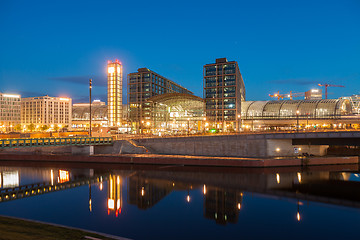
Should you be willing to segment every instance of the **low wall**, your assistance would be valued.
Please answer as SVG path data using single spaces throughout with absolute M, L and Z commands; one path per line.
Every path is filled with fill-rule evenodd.
M 149 149 L 152 153 L 163 154 L 188 155 L 203 156 L 209 156 L 244 157 L 282 157 L 297 156 L 303 153 L 311 154 L 317 156 L 322 156 L 326 155 L 326 149 L 329 147 L 325 145 L 311 146 L 296 146 L 292 145 L 292 139 L 275 139 L 267 138 L 263 135 L 256 135 L 251 135 L 206 136 L 189 137 L 141 139 L 137 139 L 137 143 Z M 297 147 L 299 151 L 295 151 L 293 147 Z

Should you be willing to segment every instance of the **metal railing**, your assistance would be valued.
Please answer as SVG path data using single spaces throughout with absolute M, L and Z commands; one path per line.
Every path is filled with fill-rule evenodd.
M 0 139 L 0 149 L 11 148 L 35 147 L 46 146 L 68 146 L 75 145 L 73 146 L 80 145 L 110 145 L 114 143 L 112 137 L 87 137 L 85 138 L 34 138 L 12 139 Z

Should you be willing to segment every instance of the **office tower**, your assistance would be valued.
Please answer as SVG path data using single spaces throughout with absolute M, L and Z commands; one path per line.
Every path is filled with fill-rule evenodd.
M 110 127 L 119 126 L 121 126 L 122 122 L 122 64 L 117 60 L 115 60 L 115 62 L 108 61 L 108 67 L 107 65 L 108 71 L 108 123 Z
M 203 71 L 204 81 L 204 95 L 206 106 L 206 119 L 210 122 L 212 127 L 224 131 L 239 131 L 241 116 L 241 102 L 245 100 L 245 86 L 238 65 L 236 61 L 229 61 L 225 58 L 220 58 L 214 63 L 204 65 Z
M 146 101 L 149 98 L 158 95 L 168 93 L 180 93 L 193 94 L 192 92 L 172 81 L 146 68 L 139 68 L 137 72 L 128 74 L 128 93 L 129 115 L 129 119 L 132 123 L 135 128 L 139 132 L 146 127 L 145 124 L 152 125 L 153 117 L 151 103 Z

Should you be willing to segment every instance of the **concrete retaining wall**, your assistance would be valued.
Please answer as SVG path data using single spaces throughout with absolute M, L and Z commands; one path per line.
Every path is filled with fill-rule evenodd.
M 164 138 L 142 139 L 137 140 L 138 144 L 150 149 L 152 153 L 163 154 L 188 155 L 203 156 L 216 156 L 239 157 L 265 157 L 296 156 L 305 153 L 312 154 L 316 156 L 321 156 L 326 155 L 326 150 L 329 146 L 292 146 L 292 139 L 270 139 L 263 135 L 257 135 L 240 135 L 218 136 L 179 137 L 177 138 Z M 294 147 L 300 147 L 301 149 L 297 154 L 294 150 Z

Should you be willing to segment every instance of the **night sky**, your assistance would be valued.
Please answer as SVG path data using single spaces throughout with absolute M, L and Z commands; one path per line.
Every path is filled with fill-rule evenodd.
M 0 92 L 18 93 L 25 97 L 31 97 L 44 95 L 55 96 L 67 96 L 73 98 L 75 102 L 83 102 L 88 100 L 88 79 L 93 78 L 93 97 L 106 101 L 106 65 L 108 60 L 118 59 L 123 63 L 124 75 L 124 89 L 126 89 L 126 75 L 142 67 L 146 67 L 176 82 L 192 91 L 199 96 L 203 97 L 203 65 L 224 57 L 238 62 L 246 86 L 247 100 L 270 100 L 268 94 L 279 90 L 284 93 L 291 91 L 302 92 L 314 87 L 319 83 L 325 83 L 345 85 L 345 88 L 329 88 L 329 98 L 333 98 L 360 93 L 360 0 L 316 1 L 312 0 L 292 1 L 239 1 L 108 1 L 24 1 L 0 0 Z

